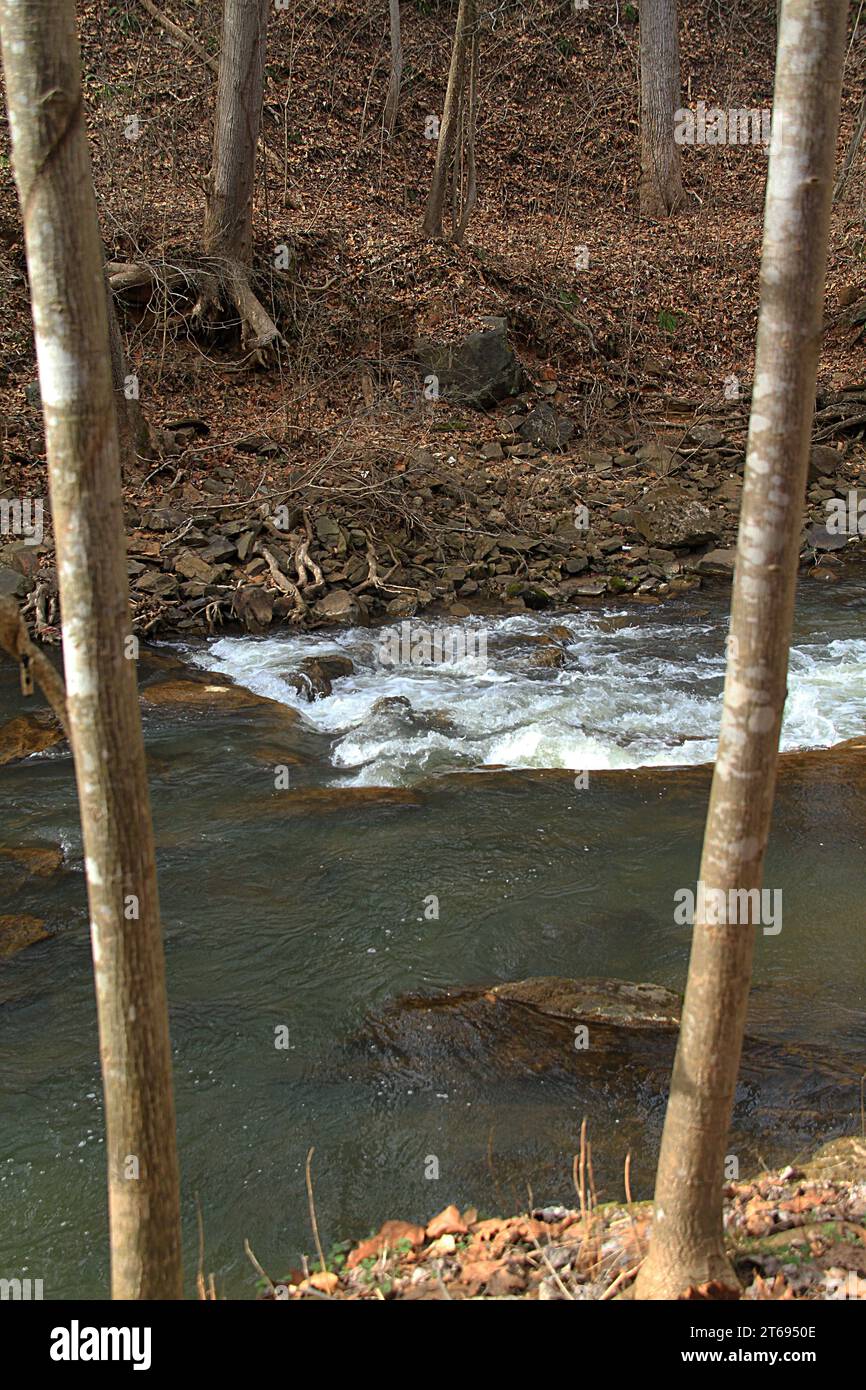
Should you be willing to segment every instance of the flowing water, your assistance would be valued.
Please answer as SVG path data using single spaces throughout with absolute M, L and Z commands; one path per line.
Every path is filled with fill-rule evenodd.
M 319 1224 L 325 1242 L 365 1234 L 387 1217 L 424 1218 L 452 1201 L 492 1210 L 569 1198 L 571 1157 L 583 1114 L 588 1112 L 601 1196 L 620 1196 L 622 1161 L 632 1147 L 634 1191 L 648 1193 L 663 1106 L 657 1093 L 601 1081 L 588 1097 L 553 1070 L 466 1067 L 432 1049 L 421 1061 L 371 1049 L 363 1023 L 402 994 L 543 975 L 620 977 L 683 988 L 689 931 L 673 921 L 673 892 L 696 879 L 708 778 L 684 766 L 711 759 L 722 685 L 726 601 L 699 595 L 689 604 L 468 620 L 465 626 L 487 649 L 437 666 L 383 665 L 381 632 L 219 639 L 180 655 L 302 711 L 294 729 L 252 710 L 216 714 L 155 707 L 145 711 L 169 979 L 188 1275 L 195 1274 L 197 1202 L 204 1221 L 207 1266 L 228 1296 L 249 1294 L 255 1277 L 242 1252 L 245 1235 L 268 1272 L 279 1277 L 311 1247 L 303 1164 L 311 1145 Z M 107 1283 L 103 1118 L 79 834 L 69 754 L 57 749 L 0 772 L 0 845 L 62 844 L 65 871 L 21 884 L 4 870 L 0 909 L 46 918 L 54 937 L 0 963 L 0 1275 L 44 1278 L 46 1297 L 103 1296 Z M 862 927 L 866 793 L 855 775 L 781 778 L 766 880 L 783 891 L 784 929 L 758 939 L 751 1030 L 778 1043 L 805 1044 L 857 1065 L 866 1044 Z M 862 584 L 845 583 L 800 594 L 783 746 L 824 747 L 864 732 L 866 633 Z M 764 1125 L 747 1084 L 742 1096 L 744 1164 L 792 1153 L 853 1124 L 859 1102 L 852 1091 L 850 1113 L 784 1113 Z M 303 657 L 340 650 L 356 665 L 324 701 L 302 703 L 286 679 Z M 537 641 L 558 621 L 572 630 L 563 669 L 534 668 Z M 24 708 L 8 666 L 2 670 L 0 707 L 7 715 Z M 469 771 L 494 764 L 517 770 L 507 776 Z M 277 789 L 274 769 L 289 769 L 290 791 Z

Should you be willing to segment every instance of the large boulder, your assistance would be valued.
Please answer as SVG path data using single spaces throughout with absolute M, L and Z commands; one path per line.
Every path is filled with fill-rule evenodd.
M 424 378 L 435 377 L 434 387 L 440 397 L 483 410 L 518 392 L 527 384 L 524 371 L 508 340 L 505 327 L 497 327 L 484 332 L 473 333 L 460 343 L 444 345 L 422 342 L 416 346 L 416 360 Z

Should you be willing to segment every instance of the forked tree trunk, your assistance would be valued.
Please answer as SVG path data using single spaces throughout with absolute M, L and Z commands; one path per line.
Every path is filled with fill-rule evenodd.
M 830 205 L 838 124 L 846 7 L 833 0 L 785 0 L 780 31 L 762 258 L 760 304 L 754 384 L 732 606 L 723 711 L 700 872 L 706 890 L 760 889 L 773 804 L 779 735 L 785 698 L 789 647 L 821 331 Z M 722 1191 L 725 1153 L 748 1001 L 755 923 L 711 923 L 715 912 L 696 915 L 689 972 L 657 1175 L 651 1245 L 634 1291 L 639 1298 L 671 1298 L 710 1280 L 737 1287 L 723 1244 Z
M 683 200 L 680 149 L 674 138 L 675 114 L 681 103 L 680 62 L 676 0 L 640 0 L 641 146 L 640 211 L 643 216 L 662 220 L 676 211 Z
M 283 342 L 274 322 L 251 288 L 253 195 L 264 86 L 264 68 L 270 1 L 266 0 L 225 0 L 224 7 L 212 164 L 209 177 L 203 236 L 205 253 L 214 260 L 228 296 L 239 314 L 243 346 L 260 361 L 268 348 Z M 200 321 L 207 317 L 214 308 L 205 291 L 195 314 Z
M 391 55 L 391 62 L 384 114 L 384 128 L 387 140 L 392 140 L 395 133 L 399 109 L 403 64 L 403 52 L 401 28 L 400 0 L 389 0 L 389 12 Z
M 130 626 L 117 428 L 113 400 L 103 260 L 85 131 L 74 0 L 0 0 L 0 31 L 15 173 L 22 209 L 45 429 L 62 617 L 69 728 L 78 786 L 88 891 L 106 1116 L 113 1297 L 125 1299 L 182 1297 L 179 1189 L 165 980 L 153 841 L 134 663 L 128 645 Z
M 454 181 L 454 202 L 453 225 L 458 241 L 462 236 L 476 197 L 474 169 L 474 95 L 475 91 L 474 72 L 477 55 L 477 40 L 478 32 L 475 0 L 460 0 L 450 63 L 444 108 L 440 126 L 434 171 L 423 222 L 423 231 L 428 237 L 439 238 L 443 236 L 443 217 L 449 174 Z M 464 163 L 469 175 L 462 207 L 459 203 L 460 174 Z

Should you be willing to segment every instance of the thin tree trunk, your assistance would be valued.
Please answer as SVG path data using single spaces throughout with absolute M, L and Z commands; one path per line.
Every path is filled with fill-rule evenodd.
M 209 179 L 203 235 L 205 253 L 220 264 L 228 295 L 239 313 L 243 345 L 260 361 L 269 347 L 284 343 L 273 321 L 251 288 L 253 187 L 264 90 L 264 67 L 270 0 L 225 0 L 212 163 Z M 204 294 L 194 317 L 203 320 L 211 310 L 210 294 Z
M 833 193 L 834 202 L 840 197 L 845 187 L 849 177 L 860 146 L 866 133 L 866 98 L 865 96 L 860 109 L 858 120 Z
M 779 734 L 786 692 L 787 668 L 822 319 L 830 204 L 837 133 L 846 15 L 838 0 L 786 0 L 781 23 L 763 244 L 759 324 L 747 460 L 739 531 L 722 720 L 699 877 L 706 890 L 734 891 L 760 889 L 773 804 Z M 715 923 L 715 910 L 696 913 L 687 986 L 658 1168 L 650 1252 L 636 1283 L 637 1298 L 669 1298 L 708 1281 L 737 1286 L 722 1243 L 722 1188 L 725 1153 L 747 1009 L 756 914 L 727 911 L 751 922 Z
M 475 0 L 460 0 L 450 63 L 444 108 L 440 127 L 434 171 L 423 222 L 423 231 L 428 237 L 441 238 L 443 234 L 443 217 L 448 178 L 455 160 L 455 149 L 467 87 L 467 57 L 476 28 Z
M 675 113 L 681 102 L 680 60 L 676 0 L 640 0 L 641 129 L 641 160 L 640 211 L 643 216 L 662 220 L 677 210 L 683 197 L 679 147 L 674 138 Z
M 115 309 L 110 281 L 106 270 L 106 289 L 112 381 L 117 419 L 122 472 L 130 476 L 134 475 L 139 459 L 152 458 L 154 451 L 150 429 L 145 417 L 138 397 L 128 395 L 127 388 L 129 374 L 123 338 Z
M 384 128 L 386 137 L 389 141 L 393 139 L 396 129 L 399 107 L 403 65 L 403 52 L 401 28 L 400 0 L 389 0 L 390 41 L 391 45 L 391 63 L 384 115 Z
M 15 173 L 22 209 L 44 419 L 63 626 L 68 718 L 79 794 L 88 892 L 105 1100 L 113 1297 L 125 1299 L 182 1297 L 179 1190 L 167 1007 L 153 840 L 134 666 L 128 646 L 130 627 L 117 429 L 112 392 L 104 270 L 86 136 L 73 0 L 0 0 L 0 30 Z

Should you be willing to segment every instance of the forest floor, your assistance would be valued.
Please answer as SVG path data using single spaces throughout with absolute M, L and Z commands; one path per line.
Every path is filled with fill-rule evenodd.
M 283 359 L 260 371 L 241 361 L 236 324 L 222 322 L 206 339 L 190 331 L 190 297 L 166 284 L 164 267 L 196 271 L 216 93 L 212 69 L 133 1 L 80 4 L 86 111 L 107 258 L 150 265 L 164 278 L 156 292 L 119 299 L 130 366 L 163 452 L 132 467 L 124 481 L 135 631 L 204 633 L 235 622 L 257 633 L 287 621 L 309 625 L 408 617 L 424 608 L 459 616 L 479 606 L 571 606 L 613 594 L 648 603 L 730 574 L 743 468 L 756 321 L 766 154 L 763 146 L 683 146 L 685 207 L 663 225 L 637 217 L 637 22 L 632 7 L 602 2 L 580 11 L 549 0 L 483 12 L 477 146 L 479 199 L 463 245 L 422 239 L 419 228 L 435 155 L 428 117 L 441 109 L 454 14 L 449 6 L 421 0 L 403 6 L 405 65 L 399 129 L 391 145 L 382 138 L 381 113 L 387 74 L 386 14 L 368 1 L 298 5 L 273 12 L 255 215 L 256 284 L 290 345 Z M 804 566 L 829 583 L 859 536 L 826 538 L 827 504 L 858 489 L 866 460 L 864 146 L 833 214 L 819 399 L 803 540 Z M 48 490 L 20 219 L 11 177 L 0 186 L 0 492 L 10 498 L 42 500 Z M 775 4 L 761 0 L 724 8 L 682 0 L 681 37 L 684 100 L 724 109 L 772 106 Z M 492 317 L 503 321 L 527 379 L 518 393 L 485 410 L 425 397 L 418 343 L 460 343 Z M 58 639 L 51 526 L 38 546 L 19 535 L 0 548 L 0 588 L 25 600 L 40 636 Z M 858 38 L 846 59 L 839 164 L 848 147 L 866 84 L 866 48 Z M 218 53 L 217 6 L 167 0 L 161 8 L 211 55 Z M 10 169 L 6 127 L 0 128 L 0 168 Z M 296 559 L 303 542 L 312 565 L 304 583 Z
M 651 1203 L 617 1202 L 596 1205 L 585 1163 L 575 1160 L 574 1182 L 579 1202 L 578 1208 L 548 1207 L 505 1218 L 479 1219 L 477 1211 L 448 1206 L 425 1226 L 398 1220 L 387 1221 L 375 1235 L 355 1245 L 343 1244 L 279 1280 L 263 1280 L 263 1299 L 432 1300 L 498 1299 L 605 1300 L 630 1297 L 634 1279 L 647 1250 L 652 1218 Z M 810 1162 L 726 1185 L 724 1204 L 726 1246 L 742 1286 L 740 1293 L 719 1283 L 696 1286 L 682 1296 L 692 1299 L 807 1300 L 866 1298 L 866 1141 L 852 1138 L 829 1143 Z M 201 1296 L 210 1296 L 200 1280 Z

